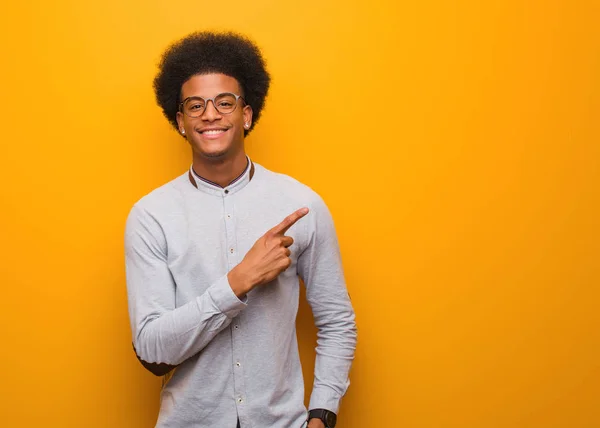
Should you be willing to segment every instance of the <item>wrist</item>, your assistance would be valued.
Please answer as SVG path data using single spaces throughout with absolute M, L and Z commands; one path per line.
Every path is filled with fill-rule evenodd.
M 244 296 L 253 288 L 254 288 L 254 284 L 249 275 L 245 271 L 241 263 L 240 263 L 231 270 L 227 275 L 228 282 L 234 293 L 238 298 L 242 298 Z
M 320 409 L 310 409 L 308 416 L 308 428 L 335 428 L 337 421 L 337 415 L 333 412 L 326 409 L 318 408 Z M 315 425 L 318 420 L 322 425 Z

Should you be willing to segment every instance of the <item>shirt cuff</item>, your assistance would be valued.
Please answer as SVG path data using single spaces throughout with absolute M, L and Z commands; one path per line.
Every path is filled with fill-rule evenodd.
M 233 291 L 228 281 L 227 275 L 225 275 L 210 287 L 207 291 L 214 305 L 224 314 L 229 318 L 233 318 L 239 314 L 247 305 L 247 297 L 245 297 L 243 301 L 238 298 Z
M 325 409 L 337 414 L 340 406 L 341 397 L 332 390 L 326 387 L 322 388 L 314 388 L 310 398 L 309 409 Z

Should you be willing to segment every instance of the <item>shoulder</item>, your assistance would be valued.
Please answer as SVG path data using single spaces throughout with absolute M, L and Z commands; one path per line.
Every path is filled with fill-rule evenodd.
M 128 219 L 128 223 L 144 219 L 149 220 L 151 219 L 160 223 L 160 218 L 166 218 L 179 211 L 179 207 L 184 207 L 184 193 L 186 190 L 185 184 L 189 184 L 186 171 L 186 173 L 153 190 L 135 202 L 129 213 Z
M 310 208 L 318 206 L 325 206 L 325 203 L 319 194 L 309 186 L 286 174 L 271 171 L 259 165 L 256 165 L 257 171 L 260 175 L 261 179 L 261 185 L 265 187 L 270 193 L 276 193 L 291 202 L 307 205 Z
M 178 205 L 182 203 L 184 196 L 185 184 L 189 185 L 188 178 L 188 173 L 186 173 L 153 190 L 149 193 L 142 197 L 134 204 L 134 208 L 145 211 L 159 213 L 162 211 L 169 211 Z

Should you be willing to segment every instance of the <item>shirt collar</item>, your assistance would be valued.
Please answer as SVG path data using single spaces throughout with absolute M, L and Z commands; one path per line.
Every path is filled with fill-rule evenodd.
M 247 156 L 247 163 L 246 167 L 242 173 L 226 186 L 222 187 L 218 184 L 198 175 L 193 169 L 193 165 L 191 166 L 188 174 L 190 183 L 199 190 L 214 195 L 230 195 L 240 190 L 248 184 L 254 175 L 254 164 Z

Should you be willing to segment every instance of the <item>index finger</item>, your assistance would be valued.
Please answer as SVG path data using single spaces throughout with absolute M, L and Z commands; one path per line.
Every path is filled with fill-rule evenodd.
M 276 234 L 280 234 L 282 235 L 286 233 L 288 229 L 294 225 L 297 221 L 303 217 L 309 212 L 308 208 L 304 207 L 287 216 L 282 222 L 271 229 L 268 233 Z

